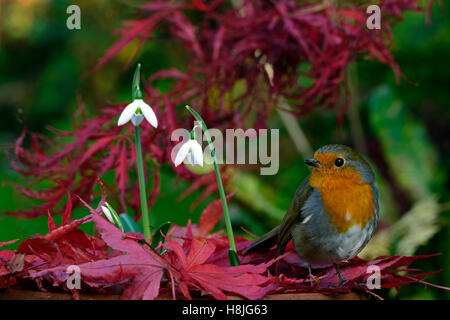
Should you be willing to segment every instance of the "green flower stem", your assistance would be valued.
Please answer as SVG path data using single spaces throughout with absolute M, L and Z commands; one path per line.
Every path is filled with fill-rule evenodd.
M 148 207 L 146 193 L 146 188 L 144 172 L 142 152 L 141 147 L 141 143 L 139 126 L 135 126 L 136 148 L 137 158 L 138 174 L 140 194 L 141 208 L 143 223 L 143 228 L 146 241 L 149 241 L 151 235 L 150 230 L 150 224 L 149 220 Z
M 213 162 L 215 172 L 220 196 L 224 214 L 226 229 L 228 236 L 230 249 L 229 250 L 229 261 L 231 266 L 236 266 L 240 264 L 236 248 L 229 212 L 224 189 L 218 165 L 214 147 L 206 125 L 205 123 L 199 114 L 189 106 L 186 106 L 187 110 L 193 115 L 195 119 L 201 123 L 203 131 L 208 142 L 211 151 L 211 155 Z

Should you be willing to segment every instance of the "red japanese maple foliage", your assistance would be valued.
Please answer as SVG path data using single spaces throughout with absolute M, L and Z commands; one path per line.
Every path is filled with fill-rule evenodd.
M 317 107 L 332 107 L 345 100 L 345 105 L 340 106 L 341 114 L 350 99 L 339 99 L 346 94 L 345 73 L 347 65 L 360 57 L 368 57 L 390 66 L 399 78 L 402 72 L 389 51 L 392 24 L 402 19 L 402 13 L 407 10 L 419 10 L 418 0 L 383 0 L 379 3 L 382 15 L 382 28 L 378 30 L 367 30 L 365 8 L 346 1 L 243 0 L 236 8 L 227 1 L 180 0 L 176 1 L 150 1 L 139 8 L 138 19 L 124 23 L 124 28 L 119 31 L 120 38 L 101 58 L 93 70 L 98 70 L 134 39 L 140 46 L 147 41 L 152 41 L 152 36 L 163 36 L 180 43 L 190 58 L 183 70 L 175 69 L 162 70 L 150 76 L 145 83 L 146 101 L 154 108 L 160 123 L 156 130 L 144 123 L 142 127 L 142 146 L 145 162 L 150 164 L 150 158 L 157 160 L 157 164 L 152 165 L 150 207 L 159 194 L 159 164 L 166 163 L 173 165 L 170 155 L 175 143 L 169 137 L 175 128 L 192 126 L 192 120 L 186 111 L 176 112 L 186 104 L 194 105 L 209 127 L 223 128 L 236 127 L 265 127 L 265 121 L 281 95 L 287 100 L 297 115 L 304 114 Z M 132 140 L 132 126 L 116 127 L 117 118 L 125 105 L 117 104 L 101 108 L 99 116 L 87 119 L 79 115 L 72 131 L 62 131 L 50 128 L 58 136 L 52 140 L 24 130 L 15 145 L 12 167 L 28 179 L 25 186 L 16 185 L 17 189 L 30 198 L 42 201 L 40 205 L 8 214 L 35 217 L 47 214 L 48 210 L 55 214 L 62 212 L 58 207 L 67 191 L 88 200 L 92 199 L 96 181 L 109 171 L 115 172 L 116 181 L 107 187 L 111 198 L 121 205 L 123 211 L 128 212 L 130 207 L 139 215 L 138 183 L 130 178 L 129 173 L 134 165 L 136 156 Z M 195 188 L 206 186 L 204 196 L 216 191 L 213 173 L 196 181 Z M 160 79 L 172 79 L 170 90 L 163 92 L 155 89 L 153 84 Z M 193 179 L 195 175 L 182 167 L 173 168 L 182 179 Z M 41 181 L 51 182 L 51 186 L 42 188 Z M 273 76 L 265 69 L 269 64 L 273 70 Z M 75 198 L 74 207 L 80 203 Z
M 198 226 L 188 223 L 187 227 L 174 226 L 165 237 L 166 241 L 154 249 L 142 241 L 143 236 L 121 231 L 101 216 L 98 209 L 89 208 L 92 213 L 81 220 L 69 221 L 70 209 L 65 212 L 65 222 L 56 228 L 49 214 L 49 233 L 44 236 L 37 235 L 23 241 L 16 251 L 8 250 L 0 251 L 0 289 L 5 288 L 39 289 L 45 291 L 71 292 L 75 299 L 80 293 L 101 294 L 120 294 L 121 299 L 152 299 L 163 297 L 193 299 L 203 296 L 209 296 L 216 299 L 225 299 L 232 294 L 248 299 L 260 299 L 269 294 L 312 292 L 327 294 L 360 291 L 368 293 L 380 298 L 374 291 L 362 286 L 370 275 L 367 271 L 369 266 L 379 266 L 382 288 L 397 288 L 410 283 L 428 284 L 422 279 L 435 272 L 421 273 L 408 267 L 414 261 L 432 256 L 403 256 L 379 257 L 372 261 L 355 258 L 348 262 L 339 264 L 343 275 L 349 282 L 344 286 L 339 286 L 339 279 L 332 265 L 313 269 L 317 279 L 310 279 L 305 265 L 294 252 L 292 245 L 288 245 L 286 253 L 276 258 L 275 248 L 242 256 L 240 252 L 252 242 L 241 237 L 234 237 L 242 265 L 234 267 L 227 266 L 228 239 L 220 232 L 210 233 L 222 216 L 222 209 L 216 200 L 204 210 Z M 67 282 L 69 275 L 67 268 L 73 264 L 79 267 L 81 279 L 81 289 L 68 289 Z M 75 227 L 93 220 L 99 236 L 90 236 Z M 0 243 L 0 248 L 15 241 Z M 446 290 L 450 288 L 436 286 Z

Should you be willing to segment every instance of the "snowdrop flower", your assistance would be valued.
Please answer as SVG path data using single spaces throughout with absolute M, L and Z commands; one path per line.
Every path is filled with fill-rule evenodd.
M 104 214 L 109 221 L 113 224 L 117 226 L 118 226 L 121 231 L 124 231 L 124 228 L 119 216 L 118 216 L 116 211 L 113 208 L 108 202 L 104 202 L 106 206 L 102 206 L 101 208 Z
M 108 210 L 110 209 L 104 206 L 101 206 L 101 208 L 107 219 L 113 224 L 115 224 L 115 222 L 112 216 L 112 214 L 110 210 Z
M 174 162 L 175 166 L 180 165 L 186 157 L 190 164 L 194 166 L 197 164 L 203 167 L 203 152 L 202 148 L 195 138 L 191 137 L 187 142 L 182 145 L 177 154 Z
M 131 120 L 134 126 L 139 126 L 142 121 L 143 121 L 144 117 L 153 127 L 157 128 L 158 122 L 155 114 L 152 108 L 146 103 L 141 99 L 135 99 L 132 103 L 128 104 L 122 112 L 119 118 L 118 123 L 118 127 L 123 125 Z

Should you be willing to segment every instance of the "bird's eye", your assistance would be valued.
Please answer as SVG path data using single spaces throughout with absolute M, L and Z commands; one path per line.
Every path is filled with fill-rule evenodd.
M 334 163 L 336 167 L 340 167 L 344 165 L 344 159 L 341 158 L 337 158 Z

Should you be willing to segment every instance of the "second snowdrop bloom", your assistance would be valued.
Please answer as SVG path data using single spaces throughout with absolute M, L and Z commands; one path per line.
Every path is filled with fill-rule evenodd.
M 115 224 L 115 222 L 113 218 L 112 214 L 109 208 L 105 206 L 101 206 L 101 208 L 104 214 L 109 221 L 113 224 Z
M 203 168 L 203 151 L 201 146 L 196 139 L 191 138 L 185 143 L 181 146 L 177 154 L 174 162 L 175 166 L 180 165 L 185 158 L 192 165 L 194 166 L 198 164 Z
M 105 202 L 105 206 L 101 206 L 101 208 L 103 212 L 106 217 L 111 223 L 115 225 L 122 231 L 124 231 L 124 228 L 120 218 L 117 213 L 114 209 L 109 203 Z
M 120 116 L 118 122 L 118 127 L 123 125 L 131 120 L 134 126 L 139 126 L 144 118 L 154 127 L 157 128 L 158 124 L 157 118 L 152 108 L 146 103 L 141 99 L 135 99 L 134 101 L 125 107 Z

